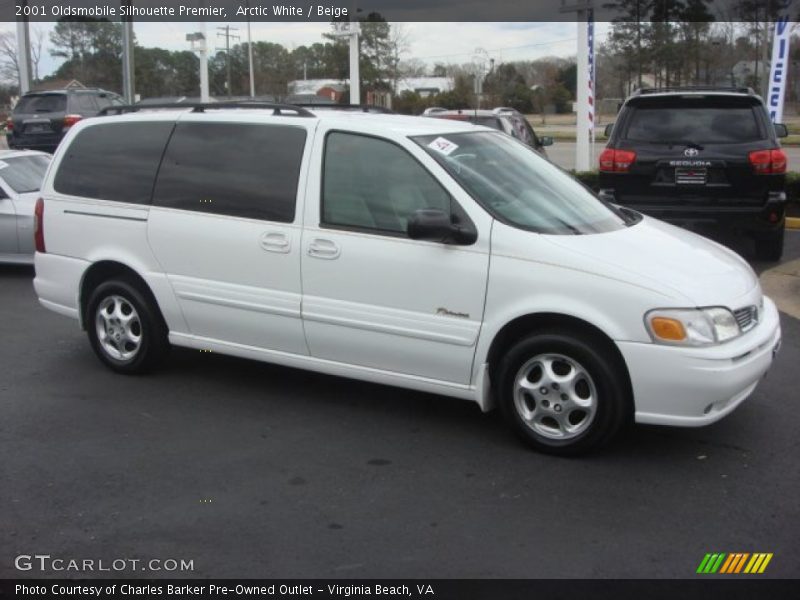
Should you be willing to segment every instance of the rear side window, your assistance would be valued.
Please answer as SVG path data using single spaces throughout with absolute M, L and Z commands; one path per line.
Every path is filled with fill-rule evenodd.
M 64 112 L 66 109 L 66 94 L 41 94 L 35 95 L 23 96 L 17 103 L 14 109 L 14 113 L 21 114 L 50 113 L 48 112 Z
M 70 145 L 59 166 L 54 183 L 54 189 L 60 193 L 90 198 L 142 204 L 149 204 L 158 167 L 165 145 L 174 126 L 173 122 L 128 122 L 95 125 L 80 132 Z
M 628 120 L 625 139 L 653 143 L 729 143 L 745 143 L 764 139 L 765 135 L 760 125 L 753 106 L 742 105 L 700 104 L 686 101 L 680 104 L 673 103 L 638 106 L 633 109 Z
M 70 99 L 70 111 L 82 114 L 90 114 L 98 112 L 98 107 L 92 94 L 81 93 L 73 95 Z
M 298 127 L 275 125 L 187 122 L 178 124 L 165 154 L 154 192 L 154 205 L 233 216 L 289 223 L 294 220 L 298 181 L 307 131 Z

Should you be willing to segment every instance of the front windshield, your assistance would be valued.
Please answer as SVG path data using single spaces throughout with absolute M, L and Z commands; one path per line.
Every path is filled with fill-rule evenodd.
M 17 193 L 25 193 L 37 191 L 40 189 L 44 176 L 50 161 L 50 156 L 42 155 L 17 156 L 0 160 L 0 175 L 11 188 Z
M 614 231 L 625 227 L 625 218 L 600 201 L 570 176 L 540 156 L 529 147 L 506 135 L 492 132 L 468 132 L 442 135 L 418 136 L 413 139 L 451 174 L 463 188 L 495 217 L 509 224 L 539 233 L 554 234 L 584 234 Z

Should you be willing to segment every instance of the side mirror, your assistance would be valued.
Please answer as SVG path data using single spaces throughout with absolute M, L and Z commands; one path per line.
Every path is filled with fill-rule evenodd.
M 613 123 L 609 123 L 605 126 L 604 133 L 606 137 L 606 138 L 610 138 L 613 130 L 614 123 L 612 122 Z
M 789 135 L 788 130 L 785 124 L 775 123 L 774 128 L 776 135 L 780 138 L 784 138 Z
M 540 144 L 542 147 L 549 146 L 553 145 L 554 141 L 553 137 L 549 136 L 540 136 L 539 139 Z
M 408 222 L 407 232 L 410 239 L 462 245 L 469 245 L 477 241 L 477 231 L 470 227 L 463 227 L 453 222 L 450 215 L 442 210 L 434 209 L 419 209 L 413 213 Z

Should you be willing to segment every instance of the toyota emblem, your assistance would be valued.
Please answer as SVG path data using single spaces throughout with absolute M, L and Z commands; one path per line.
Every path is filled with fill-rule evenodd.
M 686 148 L 684 151 L 684 155 L 688 157 L 693 157 L 698 155 L 699 151 L 698 149 L 689 147 L 691 148 Z

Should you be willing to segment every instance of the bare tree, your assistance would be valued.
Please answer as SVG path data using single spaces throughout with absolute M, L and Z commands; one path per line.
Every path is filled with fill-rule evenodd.
M 15 85 L 19 84 L 19 65 L 17 49 L 17 41 L 15 33 L 8 31 L 0 32 L 0 79 L 5 82 Z M 39 68 L 45 36 L 44 31 L 38 28 L 31 29 L 31 39 L 30 43 L 31 53 L 32 79 L 36 82 L 39 78 Z
M 12 32 L 8 31 L 0 32 L 0 77 L 4 82 L 16 85 L 19 81 L 19 66 L 17 54 L 17 50 L 16 35 Z
M 31 52 L 32 74 L 32 78 L 34 82 L 39 81 L 39 66 L 42 55 L 42 51 L 45 37 L 45 32 L 39 28 L 33 28 L 31 32 L 31 39 L 30 44 Z
M 412 59 L 401 61 L 399 65 L 399 69 L 401 77 L 423 77 L 428 75 L 429 71 L 428 65 L 423 60 L 416 58 L 412 58 Z
M 388 71 L 391 78 L 393 92 L 396 93 L 399 79 L 403 76 L 401 65 L 402 58 L 410 49 L 410 34 L 403 23 L 392 23 L 389 41 Z

